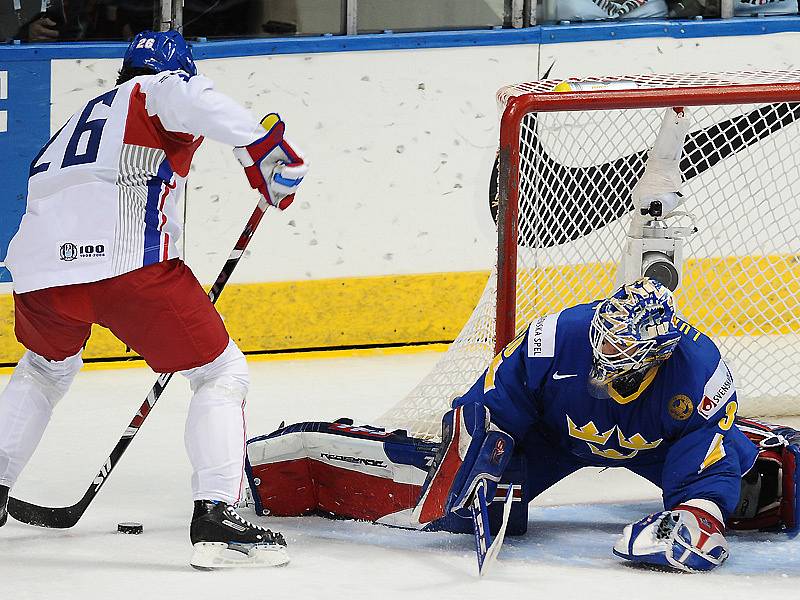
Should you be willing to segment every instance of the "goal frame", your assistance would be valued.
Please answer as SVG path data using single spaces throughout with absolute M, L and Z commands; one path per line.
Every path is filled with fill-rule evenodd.
M 800 102 L 800 83 L 776 83 L 772 84 L 749 84 L 718 86 L 713 85 L 675 88 L 662 87 L 589 91 L 535 92 L 512 96 L 507 101 L 502 114 L 500 130 L 498 193 L 497 298 L 495 332 L 495 354 L 499 353 L 516 335 L 516 290 L 518 238 L 520 143 L 522 121 L 527 114 L 542 112 L 665 108 L 691 106 Z

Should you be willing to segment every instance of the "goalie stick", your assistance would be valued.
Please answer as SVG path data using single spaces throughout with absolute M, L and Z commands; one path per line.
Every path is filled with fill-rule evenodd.
M 9 496 L 8 503 L 8 513 L 17 521 L 42 527 L 63 529 L 73 527 L 79 520 L 107 480 L 175 373 L 160 374 L 144 401 L 81 499 L 73 506 L 51 508 L 35 505 Z M 212 304 L 216 302 L 248 245 L 269 205 L 262 195 L 258 204 L 250 217 L 226 262 L 208 294 Z
M 494 563 L 496 559 L 503 542 L 513 502 L 513 485 L 509 485 L 504 502 L 501 526 L 493 540 L 489 526 L 488 505 L 486 499 L 486 483 L 483 479 L 477 486 L 470 505 L 474 528 L 479 576 L 484 576 Z

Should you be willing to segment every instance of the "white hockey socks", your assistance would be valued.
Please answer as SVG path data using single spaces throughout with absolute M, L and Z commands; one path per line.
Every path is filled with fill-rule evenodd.
M 248 367 L 245 358 L 232 339 L 222 354 L 209 364 L 183 372 L 190 382 L 193 393 L 186 422 L 185 445 L 193 469 L 192 484 L 193 500 L 217 500 L 234 505 L 239 499 L 242 482 L 246 436 L 244 414 L 245 399 L 249 385 Z
M 68 390 L 76 374 L 83 365 L 80 352 L 62 361 L 50 361 L 30 351 L 26 351 L 15 369 L 7 386 L 0 396 L 0 485 L 12 487 L 41 440 L 54 408 Z

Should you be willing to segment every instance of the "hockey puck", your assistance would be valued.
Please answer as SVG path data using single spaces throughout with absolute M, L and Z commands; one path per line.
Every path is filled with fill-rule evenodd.
M 131 522 L 124 522 L 118 524 L 117 528 L 118 532 L 129 534 L 137 535 L 143 533 L 143 526 L 141 523 Z

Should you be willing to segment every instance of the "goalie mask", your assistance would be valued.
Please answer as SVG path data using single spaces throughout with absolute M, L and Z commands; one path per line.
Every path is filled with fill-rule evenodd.
M 673 322 L 674 312 L 674 302 L 671 292 L 658 282 L 645 277 L 622 287 L 596 307 L 589 331 L 589 339 L 592 350 L 592 368 L 589 381 L 596 385 L 605 385 L 622 376 L 643 370 L 666 360 L 671 354 L 681 337 Z

